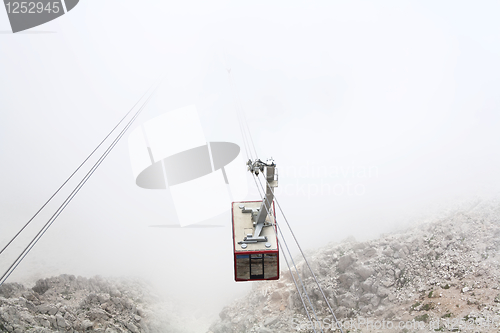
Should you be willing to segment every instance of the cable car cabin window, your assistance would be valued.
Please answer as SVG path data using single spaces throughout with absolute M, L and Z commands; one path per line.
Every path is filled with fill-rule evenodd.
M 261 254 L 242 254 L 236 255 L 236 279 L 247 280 L 252 280 L 273 279 L 278 278 L 278 253 L 267 253 Z
M 267 253 L 269 254 L 264 254 L 264 279 L 274 278 L 278 276 L 278 267 L 277 254 L 275 253 Z
M 236 274 L 236 278 L 240 279 L 244 279 L 246 280 L 250 279 L 250 256 L 248 255 L 237 255 L 236 258 L 236 269 L 237 273 Z
M 251 258 L 250 275 L 251 279 L 263 279 L 264 277 L 264 269 L 263 258 L 263 254 L 251 254 L 250 257 Z

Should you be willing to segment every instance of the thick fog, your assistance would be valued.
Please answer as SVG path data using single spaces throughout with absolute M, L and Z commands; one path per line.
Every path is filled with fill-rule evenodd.
M 497 19 L 500 5 L 497 1 L 274 2 L 259 1 L 241 2 L 133 1 L 129 0 L 95 1 L 82 0 L 68 15 L 23 33 L 11 34 L 7 16 L 0 9 L 0 215 L 0 248 L 21 228 L 156 80 L 164 74 L 164 82 L 132 128 L 158 115 L 188 105 L 196 104 L 207 141 L 228 141 L 243 145 L 227 71 L 230 67 L 260 159 L 274 158 L 279 170 L 277 197 L 303 248 L 312 249 L 351 236 L 365 240 L 418 221 L 460 201 L 494 196 L 498 193 L 500 162 L 499 153 L 500 133 L 500 26 Z M 134 184 L 126 135 L 8 280 L 24 282 L 63 273 L 87 276 L 134 276 L 146 279 L 160 292 L 184 303 L 202 321 L 208 321 L 225 304 L 249 291 L 250 283 L 234 283 L 229 203 L 227 212 L 208 222 L 217 228 L 162 228 L 150 226 L 177 224 L 175 208 L 168 191 L 143 190 Z M 76 181 L 53 201 L 21 238 L 0 259 L 2 273 L 75 185 Z M 260 199 L 254 183 L 248 177 L 248 200 Z

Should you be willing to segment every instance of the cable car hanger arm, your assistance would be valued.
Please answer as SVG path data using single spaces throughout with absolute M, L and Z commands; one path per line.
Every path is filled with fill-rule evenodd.
M 266 218 L 269 214 L 274 197 L 273 187 L 277 187 L 278 182 L 275 178 L 276 174 L 276 165 L 272 159 L 268 160 L 266 164 L 259 159 L 256 159 L 253 163 L 250 159 L 247 163 L 248 170 L 257 175 L 261 172 L 263 173 L 266 168 L 266 177 L 267 183 L 265 196 L 262 201 L 260 208 L 256 209 L 247 208 L 243 205 L 239 206 L 243 213 L 251 213 L 253 224 L 255 228 L 253 235 L 249 234 L 245 237 L 243 241 L 238 242 L 238 244 L 246 244 L 260 242 L 267 242 L 267 236 L 261 236 L 262 228 L 273 225 L 273 221 L 266 221 Z

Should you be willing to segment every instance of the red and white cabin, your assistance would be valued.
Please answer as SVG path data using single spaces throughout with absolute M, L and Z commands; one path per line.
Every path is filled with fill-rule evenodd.
M 261 207 L 263 201 L 245 201 L 241 202 L 232 202 L 232 209 L 233 244 L 234 256 L 234 263 L 235 281 L 279 280 L 279 255 L 278 242 L 276 234 L 274 203 L 272 204 L 271 213 L 267 215 L 266 220 L 267 226 L 263 227 L 260 233 L 260 237 L 265 237 L 267 241 L 262 241 L 250 243 L 241 242 L 254 234 L 256 228 L 253 221 L 251 210 L 255 211 Z

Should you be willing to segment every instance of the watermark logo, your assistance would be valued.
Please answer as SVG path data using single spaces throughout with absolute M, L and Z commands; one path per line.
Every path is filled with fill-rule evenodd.
M 292 331 L 301 332 L 309 332 L 312 330 L 327 332 L 340 332 L 341 327 L 343 331 L 358 332 L 370 332 L 382 330 L 387 331 L 395 330 L 395 332 L 408 331 L 442 331 L 446 329 L 450 331 L 471 330 L 478 330 L 495 329 L 499 327 L 499 323 L 495 319 L 490 317 L 482 318 L 438 318 L 422 320 L 394 320 L 376 319 L 361 317 L 352 318 L 338 321 L 330 317 L 326 317 L 321 320 L 315 320 L 309 321 L 305 319 L 292 318 L 290 325 Z
M 200 120 L 195 106 L 189 106 L 163 114 L 148 121 L 132 131 L 129 137 L 129 149 L 133 173 L 138 186 L 145 189 L 169 189 L 176 208 L 177 215 L 181 226 L 186 226 L 201 222 L 229 210 L 231 201 L 244 198 L 247 193 L 246 173 L 245 165 L 240 153 L 240 146 L 230 142 L 207 142 L 204 136 Z
M 48 0 L 20 1 L 4 0 L 4 3 L 13 33 L 19 32 L 25 30 L 38 26 L 55 19 L 65 14 L 73 9 L 78 4 L 79 0 L 58 0 L 52 1 Z
M 287 181 L 276 189 L 277 194 L 283 194 L 289 196 L 298 196 L 309 199 L 320 196 L 361 196 L 367 193 L 367 184 L 379 177 L 379 168 L 374 165 L 366 165 L 351 161 L 351 164 L 341 165 L 322 165 L 312 164 L 308 162 L 303 165 L 292 165 L 279 168 L 280 176 Z

